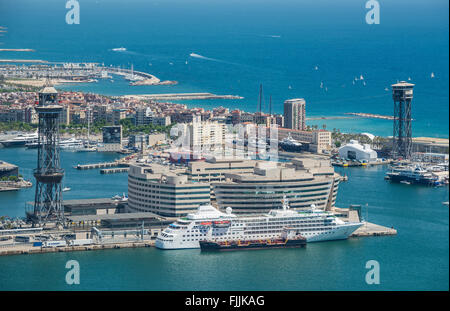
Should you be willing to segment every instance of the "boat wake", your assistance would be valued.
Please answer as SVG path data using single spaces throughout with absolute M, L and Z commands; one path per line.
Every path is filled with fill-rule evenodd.
M 112 51 L 119 52 L 123 52 L 127 51 L 127 49 L 123 47 L 118 47 L 120 48 L 113 48 Z
M 214 58 L 207 57 L 199 54 L 194 53 L 190 53 L 189 55 L 190 57 L 205 60 L 210 61 L 227 64 L 231 65 L 242 66 L 242 64 L 235 63 L 218 59 Z
M 188 56 L 195 58 L 206 60 L 220 62 L 226 62 L 218 59 L 208 57 L 194 53 L 190 53 L 190 55 Z

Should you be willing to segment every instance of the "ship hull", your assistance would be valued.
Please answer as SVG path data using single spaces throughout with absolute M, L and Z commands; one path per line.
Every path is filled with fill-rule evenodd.
M 225 245 L 210 241 L 200 241 L 199 243 L 202 251 L 225 251 L 248 250 L 259 250 L 263 249 L 284 248 L 297 248 L 306 247 L 306 239 L 293 239 L 291 240 L 281 241 L 273 243 L 270 243 L 266 241 L 256 242 L 242 242 L 242 244 L 236 243 L 232 243 Z
M 299 146 L 287 144 L 281 143 L 279 145 L 282 150 L 288 152 L 299 152 L 306 151 L 307 149 L 307 147 L 303 145 Z
M 388 176 L 390 181 L 400 183 L 398 182 L 405 181 L 409 182 L 413 184 L 429 185 L 429 186 L 437 184 L 436 183 L 436 181 L 430 179 L 420 178 L 416 178 L 407 176 L 403 176 L 392 174 L 388 174 L 387 176 Z
M 362 225 L 362 223 L 355 223 L 353 224 L 347 224 L 324 231 L 310 232 L 303 232 L 299 229 L 299 234 L 305 238 L 307 243 L 316 242 L 330 241 L 337 240 L 343 240 L 347 239 L 350 235 Z M 155 247 L 161 249 L 167 250 L 184 249 L 197 249 L 201 247 L 200 244 L 203 241 L 182 241 L 182 238 L 178 237 L 171 241 L 164 241 L 157 239 L 155 243 Z M 246 240 L 257 240 L 263 238 L 256 236 L 248 236 Z M 275 234 L 270 238 L 279 238 L 279 234 Z
M 25 146 L 27 142 L 25 141 L 2 141 L 4 142 L 0 142 L 4 147 L 21 147 Z

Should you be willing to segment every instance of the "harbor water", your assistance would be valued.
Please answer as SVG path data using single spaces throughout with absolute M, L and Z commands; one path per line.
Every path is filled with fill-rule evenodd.
M 178 85 L 130 86 L 128 81 L 115 76 L 113 84 L 109 79 L 101 79 L 95 83 L 59 85 L 59 89 L 99 93 L 109 95 L 202 92 L 244 96 L 242 100 L 189 100 L 180 102 L 189 106 L 210 109 L 219 106 L 253 112 L 258 110 L 259 85 L 263 85 L 262 111 L 269 112 L 269 96 L 272 96 L 272 112 L 283 113 L 283 101 L 290 98 L 305 98 L 307 117 L 324 117 L 344 116 L 349 112 L 362 112 L 393 116 L 391 85 L 401 79 L 415 84 L 412 111 L 414 120 L 413 136 L 448 137 L 449 119 L 448 92 L 449 76 L 448 1 L 436 0 L 406 0 L 388 1 L 382 4 L 382 22 L 378 25 L 368 25 L 365 21 L 366 12 L 365 1 L 343 0 L 294 1 L 290 0 L 269 1 L 253 0 L 240 1 L 180 0 L 84 1 L 81 8 L 82 20 L 78 26 L 65 24 L 67 9 L 56 0 L 17 0 L 12 1 L 0 1 L 0 22 L 9 29 L 1 38 L 3 48 L 32 48 L 34 53 L 2 52 L 2 59 L 40 59 L 52 62 L 92 62 L 124 68 L 151 73 L 162 80 L 177 80 Z M 366 132 L 385 136 L 392 135 L 392 121 L 377 119 L 352 118 L 308 120 L 309 125 L 325 126 L 330 130 L 337 127 L 343 132 Z M 20 12 L 19 16 L 8 12 Z
M 223 253 L 202 253 L 198 250 L 184 250 L 164 251 L 153 248 L 128 249 L 7 256 L 0 257 L 0 290 L 449 290 L 449 208 L 441 203 L 449 199 L 448 187 L 437 188 L 390 183 L 384 180 L 385 166 L 337 168 L 340 172 L 347 174 L 349 181 L 341 183 L 337 203 L 341 207 L 347 207 L 351 204 L 363 204 L 363 216 L 371 222 L 395 228 L 399 233 L 395 236 L 353 238 L 343 241 L 311 243 L 304 249 L 287 249 L 231 252 Z M 64 184 L 73 190 L 62 193 L 65 199 L 110 197 L 127 191 L 127 173 L 103 175 L 97 170 L 78 171 L 72 167 L 78 164 L 110 161 L 118 158 L 117 154 L 62 152 L 61 157 L 66 174 Z M 23 216 L 25 202 L 33 200 L 35 187 L 14 192 L 0 193 L 0 215 Z M 0 159 L 18 165 L 25 178 L 31 178 L 31 169 L 35 167 L 36 151 L 22 148 L 0 149 Z M 66 262 L 73 259 L 80 263 L 80 285 L 66 285 Z M 380 265 L 380 285 L 368 285 L 365 281 L 367 270 L 365 266 L 368 260 L 377 260 Z

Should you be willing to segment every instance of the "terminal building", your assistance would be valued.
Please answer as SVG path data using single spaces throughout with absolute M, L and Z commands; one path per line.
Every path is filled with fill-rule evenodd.
M 166 166 L 154 164 L 136 164 L 130 166 L 128 174 L 128 210 L 131 212 L 152 212 L 161 216 L 174 217 L 179 217 L 196 211 L 198 206 L 210 203 L 210 187 L 209 183 L 195 182 L 188 180 L 188 175 L 182 170 L 173 170 Z
M 334 170 L 329 160 L 303 159 L 294 159 L 289 163 L 281 163 L 265 161 L 240 159 L 217 159 L 213 158 L 205 161 L 190 162 L 187 168 L 173 168 L 158 164 L 137 163 L 130 166 L 128 177 L 128 212 L 151 212 L 164 217 L 180 217 L 196 211 L 199 205 L 210 203 L 218 206 L 221 210 L 232 206 L 234 213 L 261 213 L 281 207 L 281 200 L 285 194 L 290 201 L 291 207 L 295 209 L 309 209 L 313 203 L 317 208 L 330 210 L 334 208 L 340 177 Z
M 368 161 L 366 162 L 376 161 L 378 156 L 376 151 L 372 150 L 369 144 L 361 145 L 358 141 L 354 140 L 349 140 L 351 142 L 339 148 L 339 155 L 341 158 L 360 161 Z
M 219 208 L 224 209 L 230 206 L 234 213 L 265 213 L 272 209 L 280 208 L 283 197 L 285 194 L 293 210 L 309 209 L 313 204 L 318 208 L 324 210 L 334 210 L 340 175 L 336 174 L 333 168 L 328 160 L 300 159 L 293 159 L 291 163 L 258 162 L 252 173 L 225 173 L 226 181 L 211 184 Z

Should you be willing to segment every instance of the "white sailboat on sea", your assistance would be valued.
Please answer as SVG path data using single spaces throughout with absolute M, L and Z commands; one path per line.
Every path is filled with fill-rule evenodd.
M 436 77 L 435 76 L 434 72 L 432 72 L 430 76 L 432 78 Z

